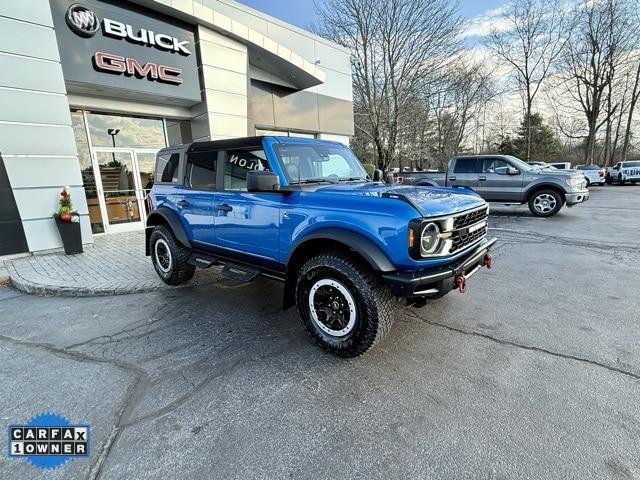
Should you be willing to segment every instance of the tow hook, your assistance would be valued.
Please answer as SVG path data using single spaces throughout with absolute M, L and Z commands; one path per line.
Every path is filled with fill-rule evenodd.
M 493 257 L 490 253 L 486 253 L 485 257 L 484 255 L 483 265 L 490 269 L 492 268 L 493 258 Z
M 460 293 L 464 293 L 466 288 L 466 280 L 464 276 L 463 275 L 459 275 L 455 277 L 455 283 Z

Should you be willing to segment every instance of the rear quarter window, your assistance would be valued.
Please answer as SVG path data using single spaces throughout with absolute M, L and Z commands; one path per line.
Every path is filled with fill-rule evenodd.
M 179 177 L 180 153 L 164 153 L 159 155 L 158 155 L 156 163 L 155 183 L 168 183 L 177 184 L 179 181 Z

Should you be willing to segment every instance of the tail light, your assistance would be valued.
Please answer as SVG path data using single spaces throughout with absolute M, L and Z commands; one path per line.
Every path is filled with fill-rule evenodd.
M 600 177 L 604 177 L 605 175 L 605 171 L 604 169 L 600 169 L 598 173 Z

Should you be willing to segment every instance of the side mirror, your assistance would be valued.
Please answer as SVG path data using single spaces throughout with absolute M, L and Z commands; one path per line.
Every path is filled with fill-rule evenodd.
M 516 168 L 512 166 L 508 166 L 506 171 L 507 175 L 519 175 L 520 173 L 520 171 Z
M 381 182 L 383 179 L 383 171 L 379 169 L 375 169 L 373 172 L 372 180 L 375 182 Z
M 252 170 L 247 173 L 247 192 L 276 192 L 280 190 L 280 185 L 279 178 L 275 173 L 268 171 L 258 171 Z

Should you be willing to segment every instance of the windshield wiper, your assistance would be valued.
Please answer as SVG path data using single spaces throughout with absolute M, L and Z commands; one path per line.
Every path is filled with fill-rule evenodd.
M 300 184 L 321 183 L 328 183 L 332 184 L 337 183 L 326 178 L 306 178 L 308 179 L 303 179 L 292 181 L 289 183 L 293 185 L 296 184 Z
M 353 176 L 355 177 L 343 177 L 339 178 L 339 181 L 363 181 L 367 182 L 372 181 L 364 177 Z

